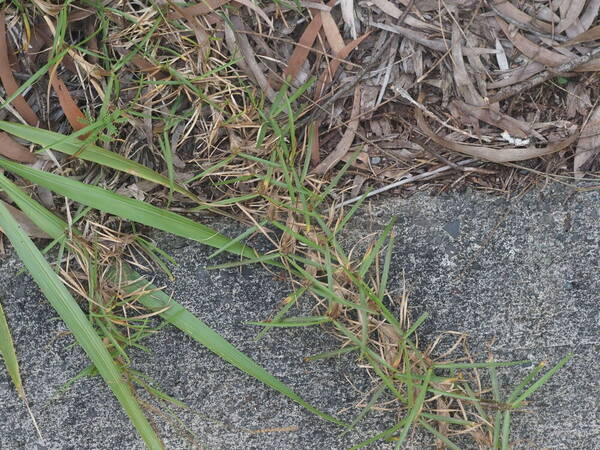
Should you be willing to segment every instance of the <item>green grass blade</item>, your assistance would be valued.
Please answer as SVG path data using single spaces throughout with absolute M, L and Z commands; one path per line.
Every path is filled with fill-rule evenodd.
M 404 427 L 402 430 L 397 443 L 396 448 L 399 448 L 406 438 L 413 424 L 417 419 L 420 413 L 425 400 L 426 394 L 428 390 L 430 379 L 433 373 L 432 369 L 428 369 L 425 379 L 419 388 L 419 394 L 416 399 L 414 404 L 410 410 Z
M 4 361 L 5 366 L 19 396 L 23 400 L 25 400 L 25 395 L 20 374 L 19 366 L 12 338 L 2 305 L 0 303 L 0 354 Z
M 393 227 L 397 220 L 394 216 L 386 226 L 382 232 L 380 236 L 373 247 L 368 252 L 364 257 L 360 265 L 358 272 L 359 276 L 362 278 L 366 275 L 369 269 L 372 265 L 378 256 L 380 251 L 383 246 L 385 241 L 392 231 Z
M 563 357 L 560 361 L 524 392 L 512 403 L 513 407 L 517 408 L 531 395 L 545 384 L 552 376 L 572 359 L 573 355 L 574 354 L 570 353 Z
M 428 318 L 430 313 L 424 312 L 417 319 L 411 326 L 407 331 L 405 335 L 407 338 L 413 334 Z
M 327 316 L 307 316 L 305 317 L 290 317 L 282 319 L 276 322 L 258 322 L 252 321 L 246 322 L 247 324 L 260 326 L 273 327 L 279 327 L 283 328 L 290 327 L 303 327 L 319 325 L 325 323 L 329 322 L 333 319 Z
M 546 364 L 543 362 L 541 362 L 530 372 L 525 376 L 516 388 L 512 391 L 507 400 L 507 403 L 513 403 L 517 396 L 521 394 L 525 388 L 537 375 L 544 368 Z
M 500 435 L 501 431 L 503 422 L 503 415 L 501 411 L 496 411 L 494 418 L 494 424 L 492 440 L 492 449 L 496 450 L 500 448 Z
M 390 436 L 398 430 L 403 427 L 406 421 L 406 417 L 399 422 L 393 426 L 382 432 L 370 438 L 365 440 L 358 444 L 352 447 L 350 450 L 356 450 L 368 446 L 373 443 L 381 439 L 384 439 Z
M 352 430 L 371 410 L 375 404 L 381 396 L 386 390 L 386 385 L 382 383 L 375 391 L 369 400 L 367 404 L 357 416 L 353 420 L 349 428 L 344 431 L 341 435 L 342 436 Z
M 388 281 L 392 255 L 394 246 L 395 232 L 391 231 L 384 258 L 384 262 L 382 270 L 380 283 L 378 287 L 378 291 L 377 294 L 378 298 L 383 299 L 385 295 Z
M 494 450 L 500 448 L 500 437 L 503 421 L 503 415 L 501 411 L 497 411 L 494 416 L 494 423 L 492 439 L 492 447 Z M 492 366 L 489 370 L 492 389 L 493 400 L 498 403 L 502 403 L 502 399 L 500 391 L 500 384 L 496 367 Z M 471 395 L 475 395 L 471 390 L 466 391 Z
M 0 159 L 0 166 L 35 183 L 82 204 L 91 206 L 96 209 L 116 215 L 122 218 L 127 219 L 208 245 L 216 248 L 220 248 L 229 243 L 231 239 L 206 226 L 167 210 L 161 209 L 138 200 L 121 196 L 104 189 L 86 184 L 64 177 L 37 170 L 23 165 Z M 256 252 L 249 247 L 240 243 L 229 247 L 228 251 L 247 258 L 253 258 L 257 256 Z
M 503 415 L 503 420 L 501 433 L 501 446 L 502 450 L 510 450 L 510 411 L 505 411 Z
M 51 149 L 111 168 L 167 187 L 171 185 L 169 178 L 159 174 L 155 171 L 115 153 L 93 144 L 83 142 L 75 138 L 39 128 L 32 127 L 27 125 L 3 121 L 0 121 L 0 129 L 26 140 Z M 197 201 L 197 197 L 186 189 L 174 183 L 173 190 Z
M 308 403 L 286 385 L 272 375 L 250 358 L 240 351 L 203 322 L 163 292 L 158 290 L 154 290 L 149 293 L 139 297 L 138 301 L 146 307 L 152 310 L 162 309 L 168 306 L 167 310 L 161 313 L 160 316 L 181 330 L 226 361 L 253 377 L 286 396 L 320 417 L 337 425 L 346 426 L 345 423 L 327 414 L 320 411 Z M 139 289 L 155 289 L 155 287 L 143 281 L 139 281 L 140 277 L 137 273 L 128 267 L 124 267 L 123 279 L 127 279 L 134 282 L 124 289 L 129 292 L 133 292 Z
M 33 200 L 24 192 L 7 178 L 0 173 L 0 187 L 17 205 L 36 225 L 54 239 L 58 239 L 64 236 L 64 232 L 68 224 L 50 212 L 43 206 L 39 203 Z
M 513 366 L 527 364 L 531 362 L 527 360 L 520 360 L 522 361 L 500 362 L 492 362 L 470 363 L 446 363 L 434 364 L 434 369 L 465 369 L 480 368 L 505 367 L 509 367 Z
M 310 362 L 322 359 L 326 359 L 335 357 L 355 351 L 359 350 L 361 348 L 358 346 L 349 346 L 336 350 L 317 354 L 304 358 L 304 362 Z
M 460 450 L 460 447 L 459 447 L 450 441 L 447 437 L 443 435 L 433 427 L 423 420 L 422 419 L 418 421 L 420 425 L 435 436 L 440 440 L 449 448 L 453 450 Z
M 0 204 L 0 225 L 11 242 L 20 258 L 48 300 L 66 324 L 115 395 L 148 447 L 152 449 L 160 449 L 164 447 L 144 415 L 131 390 L 123 378 L 122 374 L 99 337 L 76 302 L 40 252 L 2 204 Z
M 295 291 L 285 298 L 282 302 L 285 305 L 274 315 L 272 322 L 278 323 L 292 307 L 306 290 L 306 287 L 301 287 Z M 271 328 L 270 324 L 268 324 L 258 333 L 254 340 L 256 341 L 262 338 Z

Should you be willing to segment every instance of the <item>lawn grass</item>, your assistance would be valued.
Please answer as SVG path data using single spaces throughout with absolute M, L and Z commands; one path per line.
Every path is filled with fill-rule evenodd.
M 316 81 L 311 78 L 295 89 L 280 79 L 281 86 L 268 101 L 239 67 L 242 58 L 227 46 L 225 36 L 209 37 L 206 52 L 198 52 L 188 26 L 149 2 L 144 9 L 120 9 L 111 3 L 82 2 L 97 18 L 95 31 L 85 34 L 69 20 L 78 9 L 72 1 L 49 9 L 47 4 L 12 2 L 7 14 L 12 24 L 21 26 L 27 40 L 31 38 L 31 25 L 44 15 L 53 26 L 46 57 L 17 90 L 5 96 L 1 107 L 8 109 L 19 96 L 38 89 L 53 76 L 64 77 L 71 89 L 80 91 L 76 103 L 68 91 L 53 97 L 50 113 L 60 118 L 54 130 L 19 122 L 20 110 L 8 121 L 0 121 L 0 129 L 30 145 L 39 159 L 33 167 L 0 158 L 0 188 L 30 220 L 53 239 L 52 247 L 58 247 L 58 258 L 48 263 L 49 245 L 42 253 L 0 203 L 0 225 L 29 272 L 93 363 L 80 376 L 102 375 L 149 448 L 161 448 L 163 444 L 146 417 L 149 408 L 134 395 L 132 385 L 175 403 L 167 394 L 151 387 L 130 365 L 128 349 L 143 346 L 143 337 L 158 330 L 151 319 L 161 317 L 236 367 L 345 431 L 359 423 L 382 397 L 391 397 L 402 417 L 393 427 L 354 446 L 363 448 L 383 438 L 401 448 L 413 427 L 421 427 L 453 449 L 453 437 L 463 433 L 497 448 L 509 448 L 510 416 L 569 359 L 565 358 L 541 377 L 539 365 L 505 398 L 497 384 L 496 369 L 518 363 L 440 361 L 419 346 L 416 336 L 427 315 L 411 320 L 406 296 L 392 298 L 387 288 L 395 236 L 393 220 L 363 254 L 347 251 L 340 238 L 361 206 L 365 196 L 346 211 L 336 205 L 345 177 L 361 151 L 355 150 L 329 179 L 312 174 L 310 149 L 316 137 L 297 124 L 314 105 L 308 96 Z M 260 328 L 259 337 L 280 327 L 321 326 L 344 341 L 341 349 L 311 358 L 326 358 L 352 352 L 377 375 L 378 383 L 367 406 L 350 425 L 315 408 L 151 283 L 141 277 L 132 266 L 169 268 L 163 252 L 136 232 L 141 224 L 214 247 L 214 256 L 226 251 L 237 259 L 212 269 L 250 264 L 266 264 L 287 272 L 295 289 L 270 321 L 250 323 Z M 200 223 L 197 213 L 207 210 L 247 222 L 247 232 L 231 239 Z M 0 327 L 3 357 L 19 395 L 24 398 L 16 357 L 9 340 L 10 333 L 0 309 Z M 292 315 L 294 303 L 303 295 L 315 298 L 315 314 L 309 317 Z M 258 232 L 274 244 L 271 252 L 261 255 L 244 242 Z M 67 205 L 53 211 L 32 196 L 30 186 L 50 192 L 55 202 Z M 490 373 L 492 390 L 474 388 L 482 370 Z M 97 244 L 101 235 L 127 249 L 116 254 L 111 246 Z M 177 151 L 183 147 L 190 156 L 183 165 Z M 194 38 L 201 40 L 201 32 L 194 28 Z M 132 249 L 147 257 L 141 261 Z M 123 227 L 112 229 L 116 219 Z M 227 23 L 226 9 L 221 18 Z

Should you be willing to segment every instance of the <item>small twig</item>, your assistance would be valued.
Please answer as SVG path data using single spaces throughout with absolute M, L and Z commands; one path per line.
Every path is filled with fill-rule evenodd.
M 448 164 L 446 166 L 441 167 L 425 173 L 413 176 L 409 176 L 384 187 L 374 190 L 365 195 L 365 194 L 347 200 L 335 206 L 334 210 L 354 203 L 364 198 L 368 198 L 387 191 L 405 184 L 420 180 L 427 179 L 454 168 Z M 458 166 L 463 166 L 478 161 L 475 159 L 470 158 L 454 164 Z
M 600 55 L 600 47 L 597 47 L 584 55 L 576 57 L 569 61 L 558 66 L 542 71 L 537 75 L 522 83 L 509 86 L 501 90 L 493 96 L 488 99 L 489 104 L 491 104 L 499 102 L 530 89 L 533 87 L 546 81 L 552 77 L 568 72 L 590 61 Z
M 399 18 L 396 24 L 397 25 L 402 25 L 413 7 L 415 3 L 415 0 L 410 0 L 408 4 L 405 8 L 402 14 Z

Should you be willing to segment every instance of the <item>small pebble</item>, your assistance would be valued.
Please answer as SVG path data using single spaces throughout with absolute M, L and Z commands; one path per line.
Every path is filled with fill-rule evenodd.
M 372 157 L 371 159 L 371 163 L 374 164 L 379 164 L 381 162 L 381 158 L 379 157 Z

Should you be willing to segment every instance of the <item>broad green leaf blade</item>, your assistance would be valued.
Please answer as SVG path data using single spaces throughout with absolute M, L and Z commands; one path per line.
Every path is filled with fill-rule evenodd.
M 0 354 L 2 357 L 8 373 L 12 380 L 20 399 L 25 400 L 25 393 L 22 384 L 18 362 L 12 338 L 8 324 L 1 303 L 0 306 Z
M 110 191 L 94 186 L 89 185 L 64 177 L 41 171 L 5 160 L 0 160 L 0 166 L 35 183 L 82 204 L 87 205 L 99 210 L 180 236 L 217 248 L 221 248 L 229 243 L 231 239 L 204 225 L 170 211 L 161 209 L 141 201 L 121 196 Z M 258 256 L 254 250 L 240 242 L 227 248 L 229 252 L 249 258 L 254 258 Z
M 12 217 L 6 208 L 0 203 L 0 225 L 20 258 L 48 300 L 66 324 L 115 395 L 130 418 L 132 422 L 149 448 L 154 449 L 163 449 L 162 444 L 149 423 L 127 384 L 123 379 L 122 374 L 99 337 L 94 330 L 83 312 L 41 253 Z
M 159 174 L 151 169 L 115 153 L 93 144 L 83 142 L 76 138 L 47 130 L 26 125 L 3 121 L 0 121 L 0 129 L 33 143 L 88 161 L 121 171 L 137 177 L 142 178 L 167 187 L 171 186 L 168 178 Z M 175 183 L 172 188 L 181 194 L 198 201 L 197 197 L 186 189 Z
M 282 393 L 314 413 L 336 424 L 346 425 L 342 422 L 321 412 L 306 402 L 283 383 L 274 377 L 224 339 L 217 333 L 162 292 L 155 292 L 150 295 L 144 296 L 139 301 L 147 307 L 155 309 L 169 305 L 169 309 L 161 314 L 164 319 L 176 326 L 200 343 L 227 361 L 276 390 Z M 33 222 L 54 238 L 60 237 L 66 228 L 67 224 L 30 198 L 6 178 L 0 175 L 0 186 L 5 189 L 22 210 L 29 215 Z M 128 278 L 136 281 L 140 278 L 132 269 L 128 268 Z M 140 282 L 141 286 L 145 286 L 144 282 Z
M 139 297 L 138 301 L 146 307 L 152 310 L 159 310 L 169 307 L 166 311 L 162 312 L 160 316 L 180 329 L 191 337 L 226 361 L 253 377 L 286 396 L 320 417 L 337 425 L 346 426 L 344 422 L 320 411 L 305 401 L 285 384 L 276 378 L 250 358 L 240 351 L 207 325 L 162 291 L 156 289 L 153 285 L 141 280 L 139 275 L 129 267 L 124 266 L 122 279 L 127 279 L 134 282 L 124 289 L 129 292 L 134 292 L 140 290 L 151 290 L 151 292 Z

